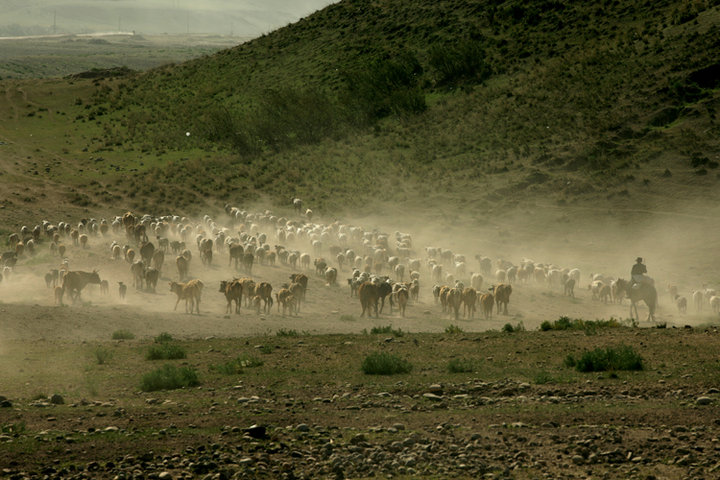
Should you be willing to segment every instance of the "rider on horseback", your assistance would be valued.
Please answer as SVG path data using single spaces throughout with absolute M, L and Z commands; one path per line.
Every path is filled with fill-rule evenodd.
M 633 288 L 639 288 L 640 285 L 646 284 L 653 285 L 654 281 L 649 277 L 647 275 L 647 270 L 646 266 L 642 263 L 643 259 L 640 257 L 636 257 L 636 264 L 633 265 L 631 271 L 631 284 Z

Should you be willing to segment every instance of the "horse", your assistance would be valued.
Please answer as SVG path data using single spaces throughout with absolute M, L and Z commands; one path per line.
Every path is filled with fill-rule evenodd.
M 631 301 L 630 312 L 630 316 L 638 321 L 639 321 L 639 316 L 637 308 L 637 303 L 640 301 L 644 301 L 649 309 L 647 320 L 655 321 L 655 311 L 657 304 L 657 292 L 654 286 L 649 284 L 640 284 L 634 287 L 627 281 L 623 279 L 618 279 L 617 282 L 619 291 L 624 291 L 626 295 Z

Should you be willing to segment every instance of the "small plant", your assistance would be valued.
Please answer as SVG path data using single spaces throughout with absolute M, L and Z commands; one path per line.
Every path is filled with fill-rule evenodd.
M 162 343 L 160 344 L 151 346 L 148 350 L 146 357 L 147 360 L 162 360 L 183 359 L 187 357 L 185 349 L 180 346 L 170 344 Z
M 540 371 L 534 378 L 534 383 L 540 385 L 545 384 L 552 383 L 555 381 L 549 373 L 545 371 Z
M 168 390 L 196 386 L 200 384 L 197 373 L 193 368 L 187 367 L 178 368 L 169 364 L 144 375 L 141 382 L 141 390 L 147 392 L 162 390 Z
M 505 324 L 502 328 L 502 332 L 509 333 L 522 332 L 526 331 L 526 330 L 523 323 L 521 322 L 520 322 L 514 326 L 513 325 L 509 323 Z
M 162 333 L 155 337 L 154 342 L 160 344 L 172 342 L 173 338 L 170 334 L 166 332 L 162 332 Z
M 396 337 L 402 337 L 405 333 L 400 329 L 393 329 L 391 325 L 380 327 L 373 327 L 370 332 L 372 334 L 391 334 Z
M 12 435 L 16 436 L 24 434 L 26 431 L 26 421 L 20 421 L 22 422 L 4 424 L 0 425 L 0 433 L 8 435 Z
M 457 325 L 450 325 L 445 328 L 445 333 L 450 334 L 455 334 L 464 333 L 463 329 Z
M 406 360 L 402 359 L 395 355 L 384 352 L 378 352 L 367 355 L 362 364 L 361 369 L 365 374 L 380 375 L 388 375 L 404 373 L 409 373 L 412 369 L 412 365 Z
M 448 365 L 448 371 L 451 373 L 469 373 L 474 371 L 474 366 L 472 361 L 464 359 L 459 358 L 451 359 Z
M 612 317 L 608 320 L 602 320 L 588 321 L 581 319 L 571 319 L 567 316 L 563 316 L 554 322 L 546 321 L 542 322 L 540 329 L 542 331 L 559 330 L 584 330 L 588 333 L 595 333 L 595 330 L 611 328 L 619 328 L 623 326 L 620 321 Z
M 262 345 L 259 349 L 261 353 L 265 354 L 269 354 L 272 353 L 273 348 L 271 346 L 267 345 Z
M 594 350 L 584 352 L 581 357 L 577 360 L 569 354 L 565 361 L 565 366 L 572 367 L 581 372 L 622 371 L 643 370 L 643 362 L 641 356 L 631 347 L 622 345 L 618 347 L 598 348 Z
M 281 328 L 281 329 L 277 331 L 276 335 L 279 337 L 298 337 L 299 333 L 294 329 L 289 329 Z
M 244 368 L 252 368 L 264 365 L 264 362 L 256 357 L 250 356 L 242 356 L 224 363 L 225 364 L 220 364 L 211 366 L 210 369 L 226 375 L 231 375 L 243 373 Z
M 353 315 L 349 315 L 345 314 L 346 315 L 341 315 L 339 319 L 341 321 L 351 322 L 355 322 L 356 320 L 356 319 Z
M 134 334 L 128 330 L 118 330 L 114 332 L 113 331 L 112 338 L 114 340 L 130 340 L 135 338 Z
M 101 347 L 99 347 L 94 350 L 94 355 L 98 364 L 102 365 L 108 362 L 112 357 L 113 353 L 111 350 Z

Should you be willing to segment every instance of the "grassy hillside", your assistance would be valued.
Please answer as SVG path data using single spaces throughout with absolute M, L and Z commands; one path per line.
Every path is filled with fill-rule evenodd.
M 555 205 L 577 204 L 666 208 L 673 199 L 717 198 L 719 151 L 716 113 L 720 91 L 719 2 L 609 2 L 586 4 L 558 1 L 504 2 L 392 2 L 344 1 L 261 38 L 208 57 L 122 79 L 98 79 L 63 108 L 72 126 L 63 146 L 48 144 L 51 155 L 82 160 L 87 177 L 72 169 L 75 187 L 82 187 L 82 202 L 96 206 L 120 201 L 135 209 L 171 204 L 180 209 L 196 208 L 204 202 L 242 201 L 264 195 L 281 204 L 292 195 L 301 195 L 322 211 L 335 212 L 368 199 L 423 205 L 430 201 L 486 209 L 543 202 Z M 20 121 L 29 128 L 53 130 L 45 114 Z M 61 173 L 47 176 L 64 183 Z

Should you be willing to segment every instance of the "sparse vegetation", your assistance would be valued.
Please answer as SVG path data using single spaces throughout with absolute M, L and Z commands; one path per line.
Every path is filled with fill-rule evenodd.
M 112 359 L 113 355 L 112 351 L 104 347 L 97 347 L 93 352 L 96 360 L 99 365 L 105 364 Z
M 118 330 L 114 332 L 113 331 L 112 338 L 114 340 L 131 340 L 135 338 L 134 334 L 128 330 Z
M 224 363 L 210 366 L 210 370 L 227 375 L 233 375 L 243 373 L 245 368 L 253 368 L 262 366 L 264 362 L 256 357 L 244 355 Z
M 142 378 L 140 387 L 142 391 L 147 392 L 162 390 L 170 390 L 196 386 L 200 384 L 197 373 L 192 367 L 178 367 L 168 364 L 160 368 L 146 374 Z
M 293 329 L 280 328 L 275 334 L 279 337 L 297 337 L 300 335 L 297 330 Z
M 525 332 L 526 330 L 524 325 L 523 322 L 520 322 L 515 325 L 509 324 L 511 323 L 506 323 L 502 328 L 502 332 L 506 333 L 510 333 Z
M 162 344 L 171 342 L 173 339 L 172 335 L 166 332 L 162 332 L 162 333 L 155 337 L 154 340 L 155 343 Z
M 412 370 L 412 366 L 408 361 L 401 358 L 396 355 L 385 352 L 375 352 L 366 356 L 362 363 L 361 369 L 365 374 L 372 375 L 390 375 L 408 373 Z
M 626 371 L 643 370 L 643 361 L 641 356 L 631 347 L 623 345 L 618 347 L 614 347 L 598 348 L 591 351 L 586 351 L 576 360 L 573 355 L 568 355 L 565 360 L 564 364 L 581 372 Z
M 369 334 L 391 334 L 396 337 L 402 337 L 405 333 L 400 329 L 395 329 L 390 325 L 385 326 L 380 326 L 372 327 Z
M 166 343 L 162 343 L 160 344 L 149 346 L 146 356 L 146 360 L 164 360 L 183 359 L 187 357 L 186 351 L 182 346 Z
M 457 325 L 451 324 L 445 328 L 445 333 L 450 334 L 455 334 L 464 333 L 464 331 L 461 327 Z
M 474 361 L 462 358 L 454 358 L 449 361 L 448 366 L 448 371 L 451 373 L 470 373 L 475 370 Z
M 624 325 L 618 320 L 612 317 L 608 320 L 601 319 L 599 320 L 589 321 L 581 319 L 571 319 L 567 316 L 563 316 L 553 322 L 547 321 L 543 321 L 540 327 L 540 331 L 561 330 L 581 330 L 593 332 L 600 329 L 619 328 Z

